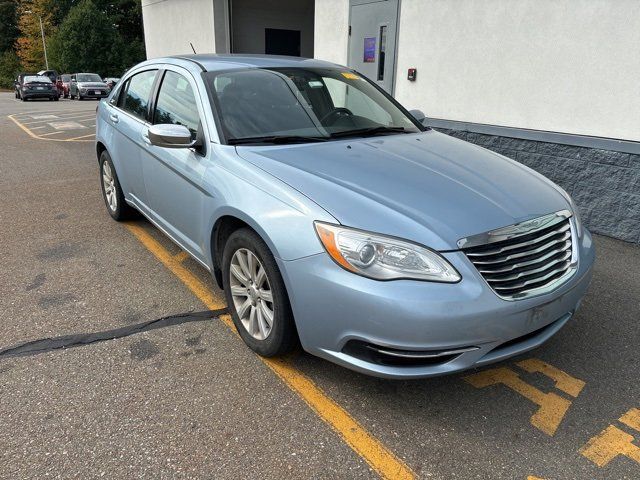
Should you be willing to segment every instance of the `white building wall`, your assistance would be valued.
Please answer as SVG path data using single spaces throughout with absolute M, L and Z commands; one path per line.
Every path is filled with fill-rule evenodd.
M 346 65 L 348 60 L 348 43 L 349 39 L 348 35 L 349 17 L 349 0 L 315 0 L 314 50 L 314 57 L 318 59 L 324 60 L 344 65 Z
M 191 42 L 198 53 L 215 53 L 214 17 L 213 0 L 142 0 L 143 21 L 144 27 L 147 58 L 170 55 L 185 54 L 193 54 L 190 43 Z
M 401 0 L 395 97 L 409 108 L 421 108 L 429 117 L 549 131 L 635 140 L 640 140 L 640 2 L 635 0 Z M 405 79 L 409 67 L 418 68 L 417 80 L 411 83 Z

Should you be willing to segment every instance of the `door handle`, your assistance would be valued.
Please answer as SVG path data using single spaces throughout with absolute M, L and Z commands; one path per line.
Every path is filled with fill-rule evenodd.
M 147 132 L 143 132 L 141 136 L 144 143 L 148 145 L 152 145 L 152 144 Z
M 117 114 L 113 114 L 113 113 L 109 115 L 109 118 L 112 122 L 117 123 L 119 122 L 119 118 Z

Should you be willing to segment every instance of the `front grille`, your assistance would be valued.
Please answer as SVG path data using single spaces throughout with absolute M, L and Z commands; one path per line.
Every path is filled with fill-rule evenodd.
M 505 299 L 514 300 L 546 292 L 558 286 L 573 273 L 573 236 L 570 218 L 563 211 L 563 215 L 547 216 L 524 223 L 541 226 L 527 229 L 525 234 L 496 236 L 495 232 L 486 233 L 485 238 L 500 239 L 486 244 L 470 246 L 462 249 L 495 293 Z M 517 231 L 517 225 L 502 230 Z

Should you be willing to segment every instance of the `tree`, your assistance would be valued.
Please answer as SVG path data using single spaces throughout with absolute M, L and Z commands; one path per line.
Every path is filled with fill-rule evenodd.
M 140 41 L 131 40 L 125 41 L 121 35 L 112 17 L 93 0 L 80 0 L 76 5 L 72 6 L 50 43 L 51 61 L 60 71 L 71 72 L 94 72 L 104 76 L 119 76 L 125 68 L 129 68 L 132 64 L 144 59 L 144 49 Z
M 19 32 L 17 24 L 17 18 L 18 4 L 17 0 L 0 0 L 0 52 L 5 52 L 8 50 L 13 50 L 14 44 L 18 36 Z
M 12 88 L 14 80 L 21 68 L 19 60 L 15 52 L 11 48 L 0 54 L 0 87 L 7 88 Z
M 17 39 L 15 44 L 16 52 L 21 61 L 22 65 L 26 70 L 35 71 L 40 70 L 45 68 L 45 58 L 42 40 L 40 22 L 41 17 L 45 35 L 48 38 L 54 31 L 51 12 L 48 8 L 48 4 L 49 0 L 20 0 L 18 10 L 18 27 L 20 34 Z

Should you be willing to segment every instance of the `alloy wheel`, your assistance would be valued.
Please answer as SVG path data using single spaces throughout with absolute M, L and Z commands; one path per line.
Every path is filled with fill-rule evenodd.
M 229 280 L 232 298 L 237 315 L 247 332 L 254 338 L 258 340 L 264 340 L 268 337 L 272 330 L 274 319 L 274 311 L 273 296 L 270 284 L 265 268 L 255 254 L 247 249 L 241 248 L 234 253 L 230 263 L 230 271 Z
M 115 182 L 113 174 L 110 165 L 108 161 L 103 162 L 102 176 L 105 198 L 106 196 L 107 203 L 111 211 L 115 212 L 117 208 L 117 198 Z

